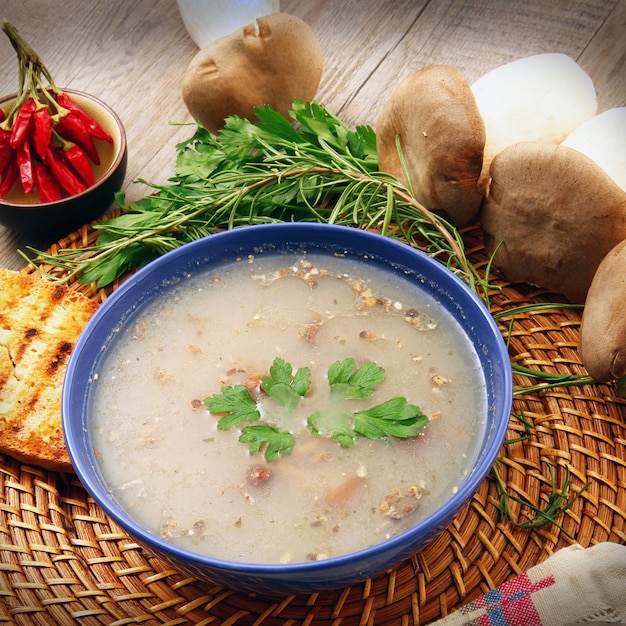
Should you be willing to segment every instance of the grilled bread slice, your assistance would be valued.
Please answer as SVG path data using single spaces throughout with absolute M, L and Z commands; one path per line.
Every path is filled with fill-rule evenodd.
M 39 275 L 0 268 L 0 451 L 10 455 L 21 461 L 58 471 L 71 471 L 72 467 L 64 442 L 61 424 L 61 388 L 68 360 L 80 332 L 98 305 L 85 296 L 62 285 L 50 282 Z

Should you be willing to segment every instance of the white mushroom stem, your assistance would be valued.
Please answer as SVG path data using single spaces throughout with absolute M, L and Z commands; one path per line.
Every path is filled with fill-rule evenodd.
M 486 142 L 482 178 L 486 177 L 492 158 L 505 148 L 519 142 L 560 143 L 571 131 L 596 114 L 597 104 L 595 89 L 592 80 L 573 59 L 561 53 L 549 53 L 526 57 L 495 68 L 476 81 L 471 88 L 484 121 L 486 132 Z
M 621 107 L 608 110 L 588 120 L 575 129 L 562 143 L 581 152 L 596 162 L 622 189 L 626 191 L 626 107 Z

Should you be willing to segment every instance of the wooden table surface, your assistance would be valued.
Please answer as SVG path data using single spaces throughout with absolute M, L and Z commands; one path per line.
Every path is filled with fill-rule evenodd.
M 561 52 L 574 58 L 594 81 L 598 98 L 598 112 L 626 104 L 626 0 L 394 0 L 282 0 L 281 10 L 298 15 L 310 24 L 320 41 L 325 55 L 324 74 L 316 97 L 349 125 L 364 124 L 375 126 L 376 117 L 389 94 L 403 77 L 422 66 L 439 62 L 457 67 L 471 83 L 497 65 L 536 53 Z M 134 181 L 139 178 L 163 184 L 173 172 L 176 143 L 190 135 L 190 128 L 169 123 L 193 121 L 181 98 L 181 77 L 197 49 L 184 26 L 175 0 L 109 0 L 105 3 L 73 0 L 0 0 L 0 18 L 8 18 L 40 55 L 59 86 L 85 90 L 103 99 L 119 113 L 128 134 L 129 160 L 124 187 L 129 201 L 149 193 L 149 188 Z M 0 34 L 0 93 L 14 93 L 17 83 L 17 62 L 8 38 Z M 25 263 L 16 251 L 30 244 L 25 238 L 0 226 L 0 266 L 20 269 Z M 51 242 L 36 242 L 39 248 Z

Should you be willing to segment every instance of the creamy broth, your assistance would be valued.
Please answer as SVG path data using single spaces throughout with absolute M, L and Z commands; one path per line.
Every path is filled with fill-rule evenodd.
M 92 434 L 101 469 L 114 494 L 129 514 L 152 532 L 190 550 L 229 560 L 263 563 L 285 563 L 328 558 L 362 549 L 402 532 L 440 507 L 459 487 L 473 464 L 485 426 L 486 393 L 478 359 L 469 341 L 449 314 L 429 296 L 417 295 L 410 276 L 404 282 L 360 261 L 322 256 L 290 257 L 261 255 L 218 270 L 199 272 L 172 286 L 127 322 L 111 345 L 94 381 L 91 399 Z M 327 375 L 331 363 L 353 357 L 358 365 L 372 361 L 384 368 L 385 377 L 368 400 L 348 400 L 343 408 L 358 411 L 401 395 L 431 419 L 418 435 L 405 439 L 369 439 L 358 436 L 353 447 L 343 447 L 328 437 L 313 435 L 306 417 L 329 405 Z M 270 462 L 239 440 L 240 428 L 218 429 L 219 415 L 210 413 L 203 401 L 229 386 L 244 384 L 260 374 L 267 374 L 277 356 L 297 368 L 309 367 L 311 386 L 293 412 L 286 416 L 263 393 L 256 397 L 263 421 L 269 418 L 293 433 L 293 451 Z

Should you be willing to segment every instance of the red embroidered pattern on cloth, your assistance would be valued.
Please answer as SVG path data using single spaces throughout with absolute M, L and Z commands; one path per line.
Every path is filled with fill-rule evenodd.
M 460 609 L 461 613 L 475 612 L 479 610 L 483 611 L 480 615 L 467 622 L 465 626 L 542 626 L 542 621 L 531 596 L 535 592 L 553 585 L 556 581 L 552 575 L 535 582 L 531 582 L 527 574 L 523 573 L 517 576 Z

